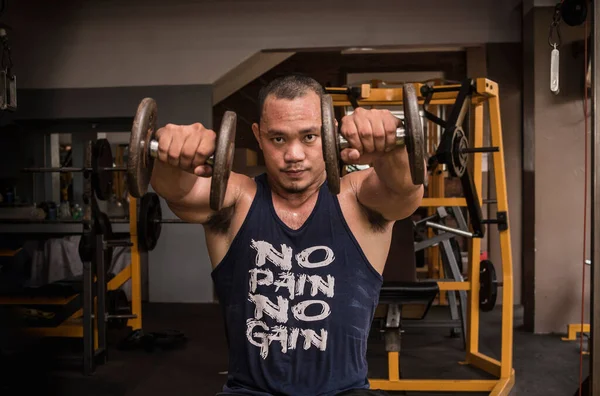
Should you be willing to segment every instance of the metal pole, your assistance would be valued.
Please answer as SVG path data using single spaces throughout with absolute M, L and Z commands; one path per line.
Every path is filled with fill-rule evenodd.
M 436 229 L 444 231 L 460 236 L 471 238 L 473 237 L 473 233 L 450 227 L 440 224 L 428 221 L 427 220 L 426 225 L 427 226 Z
M 106 291 L 107 287 L 106 280 L 106 269 L 109 268 L 111 263 L 105 261 L 105 252 L 107 251 L 104 245 L 104 235 L 98 234 L 95 241 L 95 251 L 96 285 L 96 313 L 96 327 L 98 334 L 98 351 L 94 352 L 94 356 L 100 354 L 101 362 L 105 364 L 107 356 L 107 331 L 106 314 L 107 310 L 106 303 Z
M 597 114 L 597 99 L 600 92 L 600 86 L 596 81 L 596 77 L 600 75 L 600 51 L 596 51 L 600 43 L 600 9 L 592 0 L 591 4 L 593 11 L 593 38 L 591 47 L 592 55 L 592 79 L 591 117 L 592 123 L 591 146 L 591 178 L 592 186 L 591 209 L 591 240 L 592 244 L 591 261 L 591 296 L 590 300 L 591 350 L 589 372 L 591 395 L 600 396 L 600 376 L 594 377 L 594 373 L 600 373 L 600 271 L 598 266 L 600 262 L 600 218 L 596 218 L 600 212 L 600 184 L 598 180 L 598 167 L 600 163 L 600 119 Z

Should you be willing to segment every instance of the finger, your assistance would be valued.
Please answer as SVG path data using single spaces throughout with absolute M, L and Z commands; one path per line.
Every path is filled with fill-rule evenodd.
M 400 119 L 399 119 L 389 112 L 388 113 L 389 115 L 383 118 L 385 131 L 387 131 L 385 141 L 385 151 L 388 152 L 394 150 L 396 147 L 396 131 L 400 124 Z
M 197 149 L 200 143 L 201 139 L 201 134 L 192 132 L 188 135 L 183 144 L 181 152 L 180 163 L 180 167 L 183 169 L 193 169 L 192 163 L 195 157 Z
M 363 153 L 370 153 L 374 152 L 375 148 L 373 139 L 373 135 L 372 126 L 369 119 L 362 115 L 358 115 L 354 120 L 363 149 Z
M 347 148 L 349 149 L 345 149 L 340 152 L 341 161 L 347 164 L 356 164 L 359 160 L 361 156 L 361 155 L 358 150 L 351 148 Z
M 342 119 L 342 122 L 340 132 L 348 142 L 349 146 L 357 150 L 360 156 L 363 152 L 363 149 L 356 125 L 353 121 L 351 117 L 347 116 Z
M 158 141 L 158 151 L 157 156 L 159 160 L 164 163 L 168 163 L 168 153 L 169 149 L 172 139 L 172 135 L 166 127 L 158 130 L 156 134 L 156 137 Z
M 192 162 L 192 166 L 195 167 L 201 166 L 206 164 L 207 159 L 214 153 L 215 149 L 216 135 L 213 131 L 209 130 L 205 130 L 199 135 L 201 136 L 200 141 L 196 148 L 194 158 Z
M 201 166 L 197 166 L 194 170 L 194 174 L 200 177 L 208 177 L 212 176 L 212 167 L 208 165 L 199 165 Z
M 370 119 L 374 149 L 375 151 L 380 152 L 384 152 L 386 147 L 386 136 L 389 135 L 389 129 L 386 129 L 384 123 L 384 112 L 376 111 Z
M 175 167 L 179 167 L 180 160 L 182 147 L 185 139 L 180 130 L 176 130 L 172 135 L 172 140 L 168 150 L 167 161 L 170 165 Z

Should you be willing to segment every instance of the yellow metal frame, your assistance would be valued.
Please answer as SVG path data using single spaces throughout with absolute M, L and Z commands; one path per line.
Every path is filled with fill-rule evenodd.
M 458 379 L 454 380 L 422 379 L 417 380 L 400 378 L 400 357 L 398 352 L 388 352 L 388 378 L 381 379 L 377 378 L 370 379 L 371 388 L 394 391 L 416 391 L 487 392 L 491 395 L 508 395 L 515 382 L 515 372 L 513 368 L 513 319 L 514 309 L 512 252 L 509 226 L 506 230 L 499 230 L 501 253 L 501 262 L 503 289 L 501 304 L 502 313 L 501 348 L 499 360 L 486 355 L 479 351 L 479 327 L 480 323 L 479 292 L 480 250 L 481 240 L 477 238 L 472 239 L 469 248 L 469 267 L 468 282 L 439 282 L 441 291 L 466 290 L 468 295 L 467 320 L 467 346 L 464 364 L 477 368 L 492 375 L 495 379 Z M 491 140 L 491 145 L 500 149 L 492 154 L 495 177 L 497 212 L 506 212 L 508 221 L 508 204 L 498 84 L 486 78 L 477 78 L 475 91 L 471 97 L 471 110 L 474 114 L 473 147 L 482 147 L 484 130 L 484 105 L 488 105 Z M 370 90 L 362 89 L 363 93 L 368 92 L 368 96 L 358 99 L 358 106 L 393 106 L 402 104 L 402 88 L 370 88 Z M 482 153 L 472 154 L 472 178 L 481 203 L 482 191 Z M 437 197 L 424 199 L 422 207 L 453 206 L 466 206 L 465 198 L 454 198 Z M 429 105 L 454 105 L 459 89 L 455 91 L 434 93 Z M 335 106 L 351 106 L 346 94 L 331 94 Z M 415 83 L 416 92 L 420 94 L 422 83 Z M 437 88 L 460 87 L 456 85 L 433 86 Z M 425 97 L 419 97 L 420 104 L 424 103 Z
M 577 339 L 577 334 L 582 333 L 589 333 L 590 331 L 590 325 L 588 324 L 582 324 L 584 325 L 577 323 L 579 324 L 568 324 L 567 329 L 568 329 L 568 333 L 567 337 L 560 338 L 564 341 L 573 341 Z
M 141 260 L 138 243 L 137 222 L 137 200 L 130 195 L 129 198 L 129 221 L 131 249 L 131 265 L 128 267 L 130 272 L 129 277 L 131 280 L 131 306 L 132 314 L 137 316 L 135 318 L 128 320 L 128 326 L 132 328 L 133 331 L 142 329 L 142 291 L 141 268 Z M 115 280 L 118 276 L 112 279 Z
M 566 337 L 562 337 L 561 340 L 566 341 L 574 341 L 578 339 L 577 335 L 584 333 L 590 333 L 591 329 L 590 324 L 582 324 L 579 323 L 575 324 L 567 324 L 568 333 Z M 583 355 L 589 355 L 589 351 L 583 350 L 579 352 Z

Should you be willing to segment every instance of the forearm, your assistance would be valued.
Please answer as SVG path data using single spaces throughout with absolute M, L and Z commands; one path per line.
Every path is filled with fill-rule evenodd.
M 191 193 L 194 189 L 199 178 L 195 175 L 159 161 L 155 160 L 151 180 L 151 184 L 154 190 L 170 204 L 179 205 L 185 204 L 185 200 L 189 199 Z
M 376 159 L 373 164 L 374 172 L 373 176 L 376 176 L 383 185 L 394 194 L 401 196 L 411 195 L 417 193 L 422 189 L 422 185 L 413 185 L 408 156 L 405 149 L 397 149 Z

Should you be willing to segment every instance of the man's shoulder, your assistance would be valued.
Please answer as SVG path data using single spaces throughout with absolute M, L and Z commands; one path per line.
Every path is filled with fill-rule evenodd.
M 249 199 L 252 200 L 256 194 L 258 187 L 259 180 L 263 177 L 263 174 L 255 175 L 248 175 L 240 173 L 236 173 L 232 172 L 229 179 L 228 188 L 233 188 L 236 197 L 235 201 L 234 206 L 239 207 L 241 202 L 242 204 Z
M 216 234 L 225 234 L 233 232 L 238 232 L 233 230 L 240 219 L 245 219 L 255 197 L 258 188 L 257 179 L 260 175 L 253 177 L 244 174 L 231 172 L 228 182 L 228 187 L 235 196 L 233 204 L 225 207 L 219 211 L 212 214 L 209 219 L 205 224 L 207 230 Z

